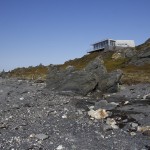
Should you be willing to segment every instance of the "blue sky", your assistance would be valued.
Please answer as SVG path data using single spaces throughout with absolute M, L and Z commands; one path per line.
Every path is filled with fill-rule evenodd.
M 35 66 L 41 63 L 45 65 L 54 64 L 60 64 L 68 60 L 84 56 L 92 43 L 106 38 L 119 39 L 131 39 L 135 40 L 136 45 L 143 43 L 146 39 L 150 37 L 150 0 L 0 0 L 0 72 L 3 68 L 7 71 L 19 67 Z

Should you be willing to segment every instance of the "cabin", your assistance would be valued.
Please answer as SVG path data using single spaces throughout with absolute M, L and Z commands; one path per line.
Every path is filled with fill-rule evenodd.
M 92 45 L 92 49 L 91 49 L 87 52 L 90 53 L 97 51 L 104 51 L 102 50 L 107 51 L 114 50 L 116 48 L 132 47 L 136 47 L 135 46 L 134 40 L 116 40 L 110 39 L 107 39 L 100 41 L 93 44 Z

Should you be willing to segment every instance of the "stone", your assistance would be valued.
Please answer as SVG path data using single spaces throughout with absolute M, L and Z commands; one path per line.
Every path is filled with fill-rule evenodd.
M 143 100 L 148 99 L 150 99 L 150 93 L 147 94 L 143 96 Z
M 80 110 L 78 110 L 78 113 L 79 115 L 83 115 L 83 112 Z
M 131 127 L 133 128 L 137 128 L 138 126 L 138 124 L 136 123 L 131 123 Z
M 150 43 L 150 38 L 149 38 L 144 42 L 146 43 Z
M 24 97 L 22 97 L 18 99 L 23 100 L 24 100 Z
M 62 70 L 56 66 L 52 66 L 49 68 L 49 72 L 46 83 L 47 83 L 46 89 L 47 88 L 53 90 L 62 92 L 63 91 L 69 92 L 70 91 L 80 95 L 86 95 L 90 93 L 100 92 L 98 93 L 105 92 L 114 92 L 118 90 L 118 82 L 119 82 L 122 75 L 122 71 L 119 70 L 108 73 L 104 65 L 104 63 L 101 57 L 97 57 L 97 58 L 89 63 L 86 67 L 79 71 L 80 70 L 77 70 L 73 67 L 69 67 L 64 70 Z
M 129 104 L 129 101 L 125 101 L 124 104 L 125 105 Z
M 103 126 L 103 131 L 105 131 L 112 130 L 112 126 L 106 124 L 104 125 Z
M 135 136 L 137 134 L 134 132 L 130 132 L 130 134 L 131 136 Z
M 115 102 L 110 102 L 110 104 L 118 106 L 120 104 Z
M 143 132 L 143 135 L 148 136 L 150 137 L 150 130 L 147 130 Z
M 112 118 L 107 118 L 106 123 L 108 125 L 112 127 L 110 128 L 116 129 L 120 128 L 116 125 L 116 121 Z
M 94 109 L 94 106 L 90 106 L 87 108 L 91 109 Z
M 62 117 L 64 119 L 68 118 L 66 117 L 68 116 L 64 114 Z
M 100 108 L 103 109 L 110 110 L 114 109 L 117 105 L 110 103 L 109 103 L 105 100 L 100 100 L 100 101 L 95 103 L 95 105 L 94 109 L 96 109 L 96 110 Z
M 112 55 L 112 59 L 117 60 L 122 58 L 123 57 L 121 53 L 117 52 Z
M 14 104 L 12 107 L 12 108 L 17 109 L 21 108 L 20 107 L 18 104 Z
M 141 126 L 143 127 L 139 126 L 138 126 L 137 130 L 140 132 L 150 131 L 150 126 Z
M 103 119 L 107 117 L 108 117 L 108 111 L 107 113 L 105 109 L 97 109 L 99 110 L 94 111 L 96 110 L 92 110 L 88 111 L 88 115 L 92 117 L 92 118 L 99 119 Z
M 135 58 L 134 56 L 130 62 L 130 64 L 134 65 L 141 66 L 145 64 L 150 64 L 150 47 L 145 47 L 147 48 L 144 48 L 139 51 L 138 52 L 135 56 Z
M 44 140 L 48 138 L 49 136 L 45 134 L 37 134 L 34 136 L 40 140 Z
M 60 145 L 55 149 L 57 150 L 61 150 L 65 148 L 61 145 Z

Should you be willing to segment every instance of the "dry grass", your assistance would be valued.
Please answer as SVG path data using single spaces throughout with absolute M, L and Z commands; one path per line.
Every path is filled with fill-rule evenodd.
M 40 79 L 45 80 L 48 72 L 48 67 L 40 65 L 35 67 L 21 68 L 17 68 L 13 70 L 9 73 L 9 77 L 19 78 L 24 79 L 34 79 L 32 80 Z
M 124 68 L 123 69 L 124 75 L 122 79 L 122 82 L 127 84 L 142 83 L 150 83 L 150 64 L 145 64 L 142 66 L 136 66 L 130 65 Z
M 99 52 L 95 52 L 95 53 L 88 54 L 84 56 L 81 58 L 77 58 L 73 60 L 70 60 L 66 62 L 62 65 L 59 66 L 63 69 L 64 69 L 68 66 L 73 66 L 77 69 L 79 69 L 79 70 L 84 68 L 88 63 L 96 58 L 99 54 Z

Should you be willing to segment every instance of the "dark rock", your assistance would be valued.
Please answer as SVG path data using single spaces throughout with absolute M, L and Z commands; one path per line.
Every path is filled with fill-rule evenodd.
M 47 80 L 47 87 L 48 89 L 52 89 L 56 91 L 71 91 L 77 93 L 77 94 L 86 95 L 89 93 L 93 93 L 97 91 L 112 92 L 117 91 L 117 85 L 122 75 L 122 72 L 119 70 L 113 72 L 109 74 L 104 66 L 103 61 L 100 57 L 97 57 L 94 61 L 90 62 L 83 70 L 79 71 L 78 71 L 73 67 L 68 67 L 64 70 L 60 70 L 58 67 L 54 66 L 50 67 L 50 71 Z
M 130 64 L 132 64 L 140 66 L 146 64 L 150 64 L 150 47 L 146 47 L 148 48 L 145 48 L 139 51 L 138 52 L 136 56 L 132 58 L 132 61 L 131 59 Z
M 147 48 L 145 49 L 138 54 L 138 57 L 141 58 L 150 58 L 150 48 Z
M 150 130 L 146 130 L 148 131 L 144 131 L 143 134 L 143 135 L 148 136 L 150 137 Z
M 150 38 L 148 39 L 147 39 L 145 43 L 150 43 Z
M 99 89 L 104 92 L 113 93 L 118 91 L 118 84 L 120 81 L 122 75 L 122 71 L 118 69 L 119 70 L 117 70 L 105 75 L 105 76 L 101 78 L 101 80 L 98 85 Z
M 34 82 L 36 83 L 44 83 L 45 81 L 41 79 L 39 79 Z
M 116 105 L 108 103 L 106 100 L 102 100 L 100 101 L 95 103 L 95 105 L 94 109 L 96 110 L 100 108 L 102 109 L 111 110 L 115 108 L 116 106 Z

